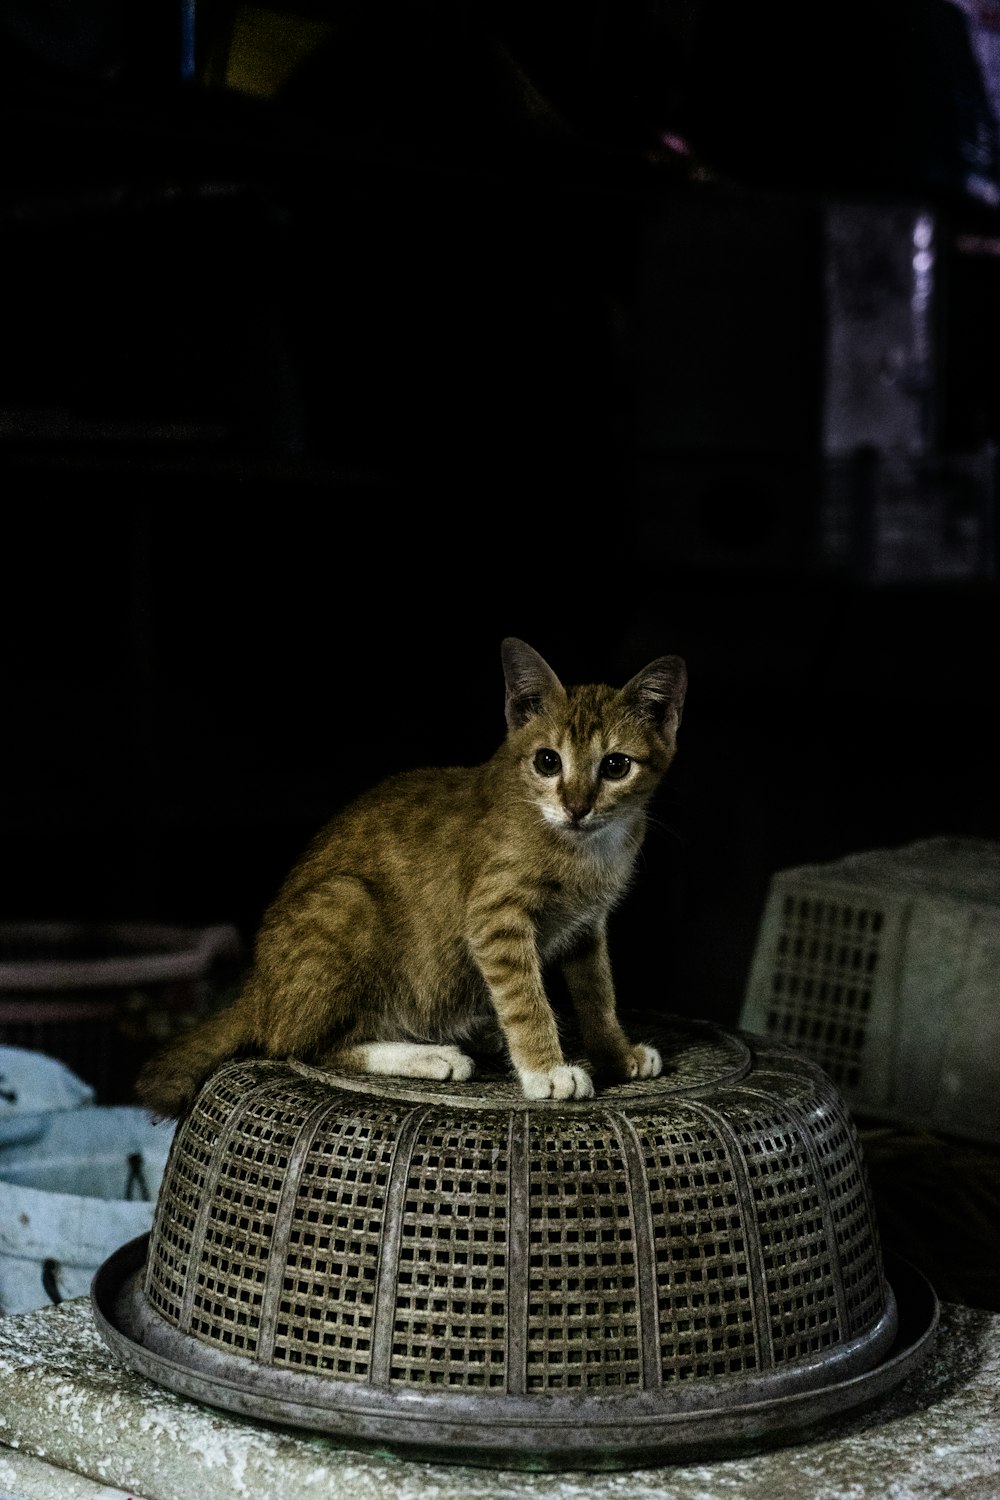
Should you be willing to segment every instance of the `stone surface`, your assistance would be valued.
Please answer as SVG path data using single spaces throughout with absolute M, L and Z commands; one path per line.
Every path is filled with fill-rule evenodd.
M 876 1410 L 832 1424 L 820 1440 L 745 1458 L 599 1474 L 577 1471 L 538 1474 L 426 1462 L 346 1449 L 335 1440 L 244 1420 L 180 1398 L 120 1366 L 94 1329 L 88 1298 L 78 1298 L 56 1307 L 0 1319 L 0 1499 L 34 1500 L 43 1494 L 55 1500 L 109 1500 L 123 1493 L 140 1500 L 380 1500 L 572 1500 L 870 1500 L 997 1500 L 1000 1485 L 1000 1314 L 944 1304 L 936 1347 L 926 1364 Z M 44 1466 L 55 1465 L 49 1490 L 38 1487 Z
M 0 1448 L 0 1500 L 145 1500 L 139 1493 L 105 1485 L 10 1448 Z

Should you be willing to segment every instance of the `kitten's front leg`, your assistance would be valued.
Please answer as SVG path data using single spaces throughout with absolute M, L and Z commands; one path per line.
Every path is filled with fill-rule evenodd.
M 649 1045 L 630 1043 L 617 1017 L 616 999 L 604 926 L 598 926 L 587 933 L 560 965 L 580 1024 L 584 1046 L 597 1072 L 618 1080 L 658 1076 L 663 1069 L 659 1052 Z
M 527 909 L 514 898 L 500 897 L 488 891 L 471 907 L 468 939 L 470 950 L 488 988 L 524 1093 L 527 1098 L 584 1098 L 593 1095 L 593 1082 L 585 1069 L 565 1063 L 554 1016 L 543 987 L 533 922 Z

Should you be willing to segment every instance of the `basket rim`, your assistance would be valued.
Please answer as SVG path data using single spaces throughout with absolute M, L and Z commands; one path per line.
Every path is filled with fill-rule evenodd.
M 668 1410 L 655 1392 L 515 1398 L 501 1395 L 485 1413 L 482 1398 L 463 1393 L 437 1395 L 381 1389 L 260 1366 L 249 1356 L 213 1354 L 214 1371 L 195 1370 L 184 1358 L 187 1345 L 197 1341 L 162 1324 L 143 1301 L 141 1279 L 151 1234 L 146 1233 L 120 1247 L 98 1268 L 91 1283 L 91 1303 L 96 1329 L 107 1346 L 127 1367 L 182 1396 L 244 1416 L 326 1434 L 356 1446 L 376 1445 L 407 1457 L 499 1467 L 625 1469 L 644 1463 L 745 1453 L 802 1439 L 803 1434 L 879 1401 L 903 1382 L 933 1351 L 941 1304 L 924 1274 L 899 1255 L 886 1254 L 890 1293 L 899 1314 L 894 1340 L 871 1367 L 812 1389 L 685 1410 Z M 291 1376 L 283 1392 L 271 1376 Z M 511 1428 L 517 1429 L 517 1444 L 510 1444 Z

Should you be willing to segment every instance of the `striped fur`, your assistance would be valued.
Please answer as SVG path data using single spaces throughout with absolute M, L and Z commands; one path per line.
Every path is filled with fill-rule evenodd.
M 463 1079 L 473 1070 L 461 1043 L 496 1038 L 530 1097 L 583 1097 L 593 1092 L 592 1072 L 612 1078 L 655 1074 L 661 1063 L 653 1049 L 629 1042 L 618 1021 L 606 937 L 606 918 L 627 888 L 645 829 L 647 803 L 674 756 L 686 683 L 684 663 L 677 657 L 660 657 L 618 690 L 599 684 L 565 689 L 546 662 L 527 644 L 510 637 L 502 643 L 508 735 L 490 761 L 476 767 L 414 770 L 392 777 L 344 808 L 318 835 L 263 917 L 247 982 L 232 1005 L 168 1046 L 139 1074 L 137 1097 L 165 1118 L 183 1113 L 213 1069 L 236 1054 L 288 1057 L 356 1071 Z M 567 1062 L 541 976 L 544 964 L 560 962 L 579 1021 L 590 1067 Z

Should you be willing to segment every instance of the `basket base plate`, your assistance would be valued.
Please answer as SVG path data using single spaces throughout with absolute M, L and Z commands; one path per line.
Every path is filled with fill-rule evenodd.
M 933 1348 L 939 1317 L 939 1301 L 927 1279 L 904 1259 L 886 1255 L 886 1273 L 898 1303 L 899 1329 L 889 1353 L 869 1370 L 810 1391 L 705 1410 L 665 1411 L 652 1407 L 637 1420 L 622 1421 L 612 1402 L 582 1404 L 573 1423 L 505 1419 L 499 1410 L 486 1415 L 481 1406 L 443 1410 L 409 1392 L 396 1400 L 391 1393 L 373 1392 L 367 1405 L 365 1388 L 328 1381 L 328 1399 L 276 1400 L 274 1394 L 254 1388 L 262 1368 L 253 1365 L 250 1378 L 236 1383 L 229 1373 L 184 1367 L 182 1336 L 170 1354 L 151 1346 L 141 1313 L 140 1289 L 149 1236 L 144 1235 L 124 1245 L 105 1261 L 93 1278 L 91 1300 L 96 1327 L 103 1340 L 127 1367 L 183 1396 L 248 1417 L 326 1434 L 350 1446 L 389 1452 L 398 1457 L 528 1471 L 560 1470 L 618 1471 L 671 1462 L 691 1462 L 744 1454 L 804 1441 L 828 1430 L 831 1420 L 867 1410 L 892 1392 L 922 1364 Z

